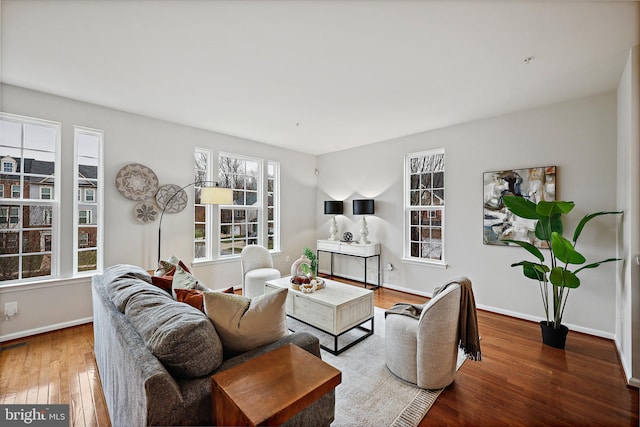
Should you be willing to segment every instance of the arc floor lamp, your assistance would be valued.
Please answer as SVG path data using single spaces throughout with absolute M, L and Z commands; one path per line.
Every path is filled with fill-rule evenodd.
M 166 210 L 172 200 L 185 189 L 191 186 L 197 185 L 201 185 L 200 203 L 208 205 L 229 205 L 233 204 L 233 193 L 232 189 L 220 187 L 218 182 L 214 181 L 196 181 L 182 187 L 178 190 L 165 202 L 160 216 L 158 228 L 158 264 L 161 256 L 161 230 L 163 217 Z M 210 186 L 205 186 L 205 184 L 214 184 Z

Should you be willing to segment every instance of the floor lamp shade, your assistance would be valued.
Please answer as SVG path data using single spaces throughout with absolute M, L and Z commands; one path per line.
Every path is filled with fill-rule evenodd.
M 198 185 L 200 186 L 200 203 L 207 205 L 233 205 L 233 190 L 228 188 L 219 187 L 218 183 L 213 181 L 197 181 L 186 185 L 181 188 L 170 197 L 165 204 L 161 212 L 158 227 L 158 263 L 160 262 L 161 252 L 161 230 L 163 217 L 167 208 L 172 199 L 181 191 L 188 187 Z M 205 186 L 211 182 L 214 186 Z
M 341 201 L 325 201 L 324 204 L 324 214 L 339 215 L 343 214 L 343 202 Z
M 357 199 L 353 201 L 353 215 L 370 215 L 374 214 L 374 199 Z
M 201 187 L 201 191 L 200 198 L 202 204 L 219 205 L 229 205 L 233 204 L 233 191 L 227 188 L 217 187 Z

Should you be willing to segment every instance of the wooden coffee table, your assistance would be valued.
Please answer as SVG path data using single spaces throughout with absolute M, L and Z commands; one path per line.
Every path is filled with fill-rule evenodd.
M 211 376 L 212 412 L 215 416 L 215 424 L 222 426 L 235 426 L 280 425 L 333 389 L 341 383 L 341 372 L 317 357 L 293 344 L 289 344 L 229 369 L 215 374 Z

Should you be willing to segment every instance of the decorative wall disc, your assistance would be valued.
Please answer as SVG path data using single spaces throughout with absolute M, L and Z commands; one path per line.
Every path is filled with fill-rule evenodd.
M 173 184 L 167 184 L 169 185 L 164 185 L 159 188 L 156 194 L 156 201 L 161 211 L 166 205 L 165 213 L 174 213 L 181 212 L 186 206 L 188 201 L 188 197 L 185 191 L 178 186 Z
M 153 201 L 143 201 L 145 202 L 138 203 L 135 207 L 133 213 L 136 220 L 144 224 L 153 222 L 157 219 L 159 215 L 159 211 L 156 205 Z
M 141 164 L 133 163 L 121 168 L 116 177 L 116 188 L 126 198 L 136 201 L 142 201 L 149 198 L 152 198 L 158 189 L 158 179 L 155 173 L 149 168 Z

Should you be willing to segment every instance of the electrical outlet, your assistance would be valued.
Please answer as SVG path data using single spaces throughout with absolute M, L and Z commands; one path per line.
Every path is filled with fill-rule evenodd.
M 4 306 L 4 314 L 6 319 L 10 318 L 16 314 L 18 313 L 18 303 L 16 302 L 6 302 Z
M 285 258 L 286 263 L 287 262 L 290 262 L 290 257 L 288 254 Z

